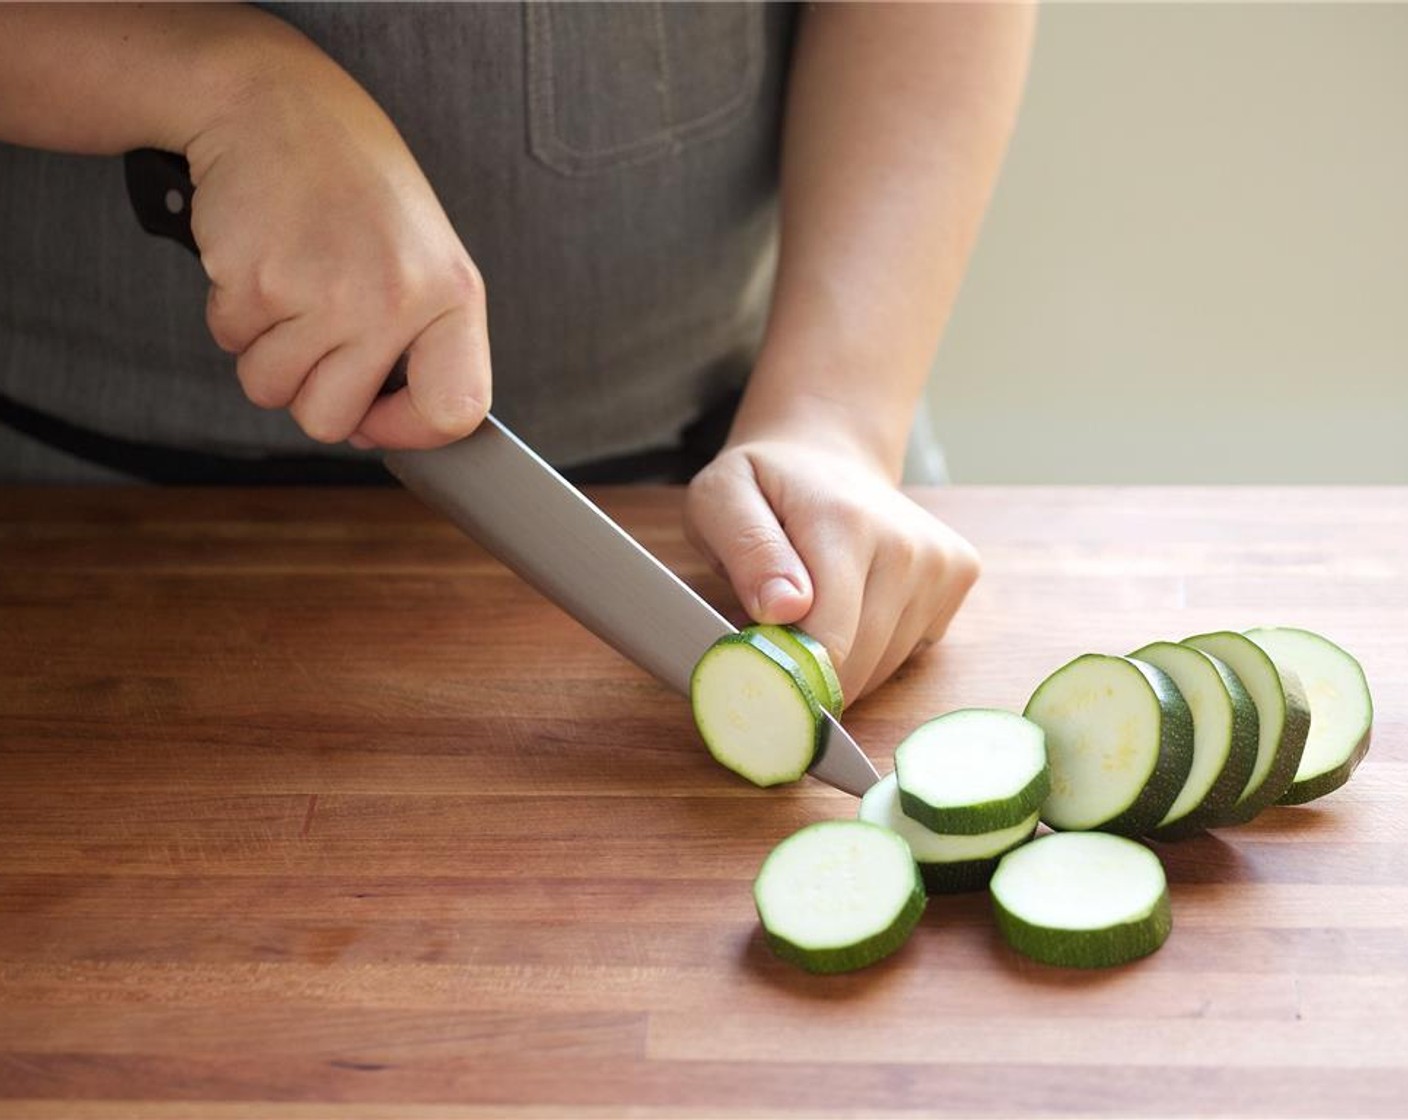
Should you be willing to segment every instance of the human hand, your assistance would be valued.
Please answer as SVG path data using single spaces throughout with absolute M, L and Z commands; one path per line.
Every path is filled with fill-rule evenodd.
M 207 322 L 217 345 L 237 356 L 237 375 L 249 400 L 264 408 L 287 408 L 308 436 L 326 443 L 349 439 L 358 447 L 433 447 L 473 431 L 490 407 L 491 377 L 483 282 L 423 174 L 390 120 L 350 77 L 303 37 L 279 32 L 275 50 L 262 54 L 256 78 L 185 148 L 193 179 L 192 227 L 210 283 Z M 402 353 L 408 357 L 406 387 L 378 400 L 386 376 Z
M 854 448 L 775 436 L 730 445 L 694 479 L 687 492 L 685 528 L 693 544 L 728 577 L 744 609 L 757 621 L 795 623 L 826 646 L 836 665 L 847 701 L 859 698 L 886 680 L 914 651 L 941 637 L 979 574 L 978 554 L 966 540 L 901 493 L 884 469 Z

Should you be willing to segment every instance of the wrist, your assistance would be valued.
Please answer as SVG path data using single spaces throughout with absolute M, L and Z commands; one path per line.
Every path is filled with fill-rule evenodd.
M 293 28 L 269 18 L 265 31 L 214 50 L 205 64 L 207 100 L 183 149 L 197 188 L 222 154 L 232 153 L 238 165 L 260 168 L 287 178 L 295 174 L 331 186 L 360 168 L 374 168 L 386 173 L 403 167 L 409 154 L 395 126 L 377 104 L 341 66 Z M 416 178 L 389 185 L 395 191 L 417 189 L 419 172 L 411 159 Z
M 728 444 L 780 440 L 835 452 L 862 464 L 896 483 L 900 479 L 918 395 L 901 386 L 865 376 L 868 365 L 858 364 L 829 376 L 817 364 L 784 363 L 764 352 L 756 366 L 730 430 Z
M 186 154 L 195 168 L 203 140 L 242 117 L 254 105 L 294 104 L 302 91 L 338 76 L 349 82 L 336 63 L 293 27 L 259 9 L 240 5 L 221 8 L 218 15 L 206 20 L 192 20 L 182 31 L 176 48 L 186 62 L 182 70 L 187 85 L 171 115 L 162 122 L 165 136 L 160 146 Z
M 28 147 L 84 154 L 111 155 L 146 146 L 181 153 L 220 116 L 259 87 L 262 76 L 298 57 L 317 57 L 335 71 L 335 65 L 295 29 L 263 11 L 245 4 L 0 4 L 0 140 Z

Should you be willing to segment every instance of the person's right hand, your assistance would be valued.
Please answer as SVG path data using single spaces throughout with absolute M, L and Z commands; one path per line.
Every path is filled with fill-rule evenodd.
M 477 427 L 489 408 L 492 382 L 482 279 L 415 160 L 390 120 L 352 78 L 305 39 L 289 31 L 239 98 L 216 114 L 185 148 L 193 179 L 192 228 L 211 285 L 206 319 L 216 343 L 237 356 L 237 375 L 249 400 L 264 408 L 287 408 L 307 435 L 324 442 L 348 440 L 360 447 L 430 448 L 459 438 Z M 400 354 L 408 355 L 407 387 L 380 399 L 377 394 Z

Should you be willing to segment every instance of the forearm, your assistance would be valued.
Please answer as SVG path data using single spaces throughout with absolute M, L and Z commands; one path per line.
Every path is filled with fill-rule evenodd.
M 766 340 L 734 429 L 735 441 L 784 426 L 795 431 L 842 430 L 896 477 L 914 409 L 953 301 L 1015 119 L 1026 68 L 1034 13 L 1026 4 L 813 4 L 804 13 L 789 90 L 783 152 L 780 262 Z
M 265 12 L 240 4 L 151 5 L 143 4 L 0 4 L 0 140 L 26 146 L 89 154 L 112 154 L 146 145 L 181 152 L 223 112 L 249 94 L 265 74 L 296 59 L 318 59 L 321 52 L 294 30 Z

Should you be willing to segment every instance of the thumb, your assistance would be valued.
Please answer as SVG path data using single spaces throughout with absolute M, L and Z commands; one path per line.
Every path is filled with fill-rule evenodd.
M 756 622 L 791 623 L 803 618 L 811 608 L 814 593 L 810 576 L 757 482 L 750 465 L 716 461 L 694 478 L 687 495 L 685 514 L 686 530 L 692 542 L 706 557 L 723 569 L 744 609 Z
M 487 335 L 481 322 L 463 308 L 452 309 L 431 322 L 408 347 L 407 386 L 374 402 L 357 427 L 358 445 L 420 449 L 438 447 L 468 434 L 482 421 L 489 408 L 492 391 L 491 365 Z

